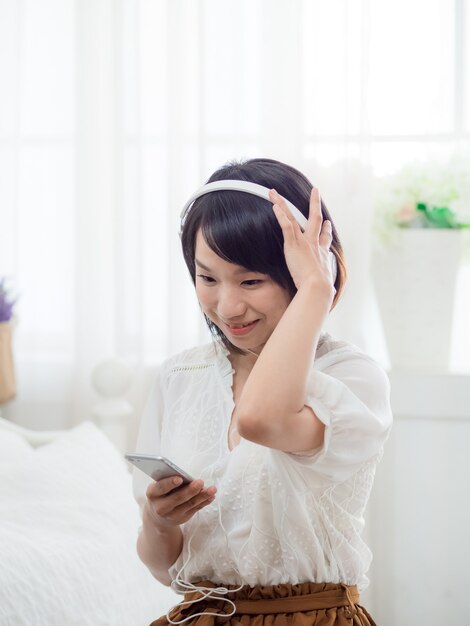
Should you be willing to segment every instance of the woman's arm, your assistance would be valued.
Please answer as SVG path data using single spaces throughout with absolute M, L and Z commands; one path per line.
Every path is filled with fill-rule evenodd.
M 163 527 L 158 527 L 152 517 L 148 509 L 147 505 L 144 506 L 142 519 L 143 525 L 137 541 L 137 552 L 139 557 L 158 581 L 167 586 L 171 585 L 171 578 L 168 572 L 169 568 L 176 560 L 181 552 L 183 544 L 183 537 L 182 532 L 179 526 Z
M 302 234 L 295 221 L 290 219 L 286 210 L 274 209 L 284 233 L 286 261 L 298 290 L 261 352 L 244 386 L 235 414 L 241 436 L 266 446 L 293 452 L 309 450 L 322 445 L 324 426 L 309 407 L 305 407 L 307 377 L 325 319 L 331 307 L 335 291 L 332 282 L 328 256 L 328 250 L 331 243 L 331 228 L 322 222 L 318 192 L 313 189 L 311 198 L 309 224 Z
M 235 414 L 240 435 L 245 438 L 269 447 L 294 452 L 314 449 L 322 444 L 324 426 L 309 407 L 305 407 L 307 377 L 317 345 L 323 323 L 329 309 L 330 301 L 328 297 L 320 297 L 319 291 L 322 287 L 313 282 L 302 286 L 294 297 L 259 356 L 245 384 Z
M 137 541 L 137 552 L 140 558 L 149 569 L 153 576 L 163 584 L 168 586 L 172 583 L 168 570 L 174 564 L 181 552 L 183 545 L 183 536 L 180 525 L 185 523 L 190 519 L 201 509 L 208 505 L 214 500 L 217 489 L 214 485 L 208 488 L 204 488 L 204 483 L 201 479 L 194 480 L 189 484 L 181 486 L 181 477 L 174 476 L 151 482 L 146 491 L 146 499 L 142 514 L 142 528 Z

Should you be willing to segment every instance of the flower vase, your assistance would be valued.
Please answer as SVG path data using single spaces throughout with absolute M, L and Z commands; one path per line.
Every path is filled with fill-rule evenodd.
M 420 229 L 397 229 L 394 238 L 373 255 L 373 279 L 392 369 L 430 371 L 446 371 L 449 367 L 456 288 L 462 245 L 462 230 L 424 228 Z

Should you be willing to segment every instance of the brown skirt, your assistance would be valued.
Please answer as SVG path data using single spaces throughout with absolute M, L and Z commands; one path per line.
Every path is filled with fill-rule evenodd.
M 270 586 L 245 586 L 240 590 L 226 595 L 236 606 L 236 613 L 227 618 L 223 615 L 232 612 L 233 606 L 222 599 L 207 598 L 189 606 L 175 607 L 170 613 L 171 620 L 178 622 L 193 615 L 195 617 L 184 622 L 182 626 L 213 626 L 217 625 L 232 626 L 377 626 L 367 611 L 359 605 L 359 595 L 357 587 L 338 583 L 314 583 L 308 582 L 297 584 L 282 584 Z M 171 626 L 165 615 L 152 622 L 151 626 Z M 184 601 L 196 600 L 202 595 L 195 591 L 184 594 Z M 214 588 L 219 586 L 207 581 L 202 581 L 194 585 Z M 195 613 L 219 613 L 221 617 L 211 614 L 195 615 Z M 237 585 L 227 585 L 227 589 L 234 589 Z

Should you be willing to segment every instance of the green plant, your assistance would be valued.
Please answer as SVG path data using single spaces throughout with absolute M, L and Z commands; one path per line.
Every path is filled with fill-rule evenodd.
M 431 161 L 410 163 L 394 174 L 378 181 L 375 197 L 376 221 L 382 233 L 393 228 L 407 228 L 411 229 L 424 228 L 457 229 L 470 228 L 470 158 L 454 156 L 446 162 Z

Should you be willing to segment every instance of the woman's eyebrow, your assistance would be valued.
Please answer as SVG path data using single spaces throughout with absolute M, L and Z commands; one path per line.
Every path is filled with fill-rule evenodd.
M 195 261 L 196 264 L 200 267 L 206 271 L 210 272 L 211 270 L 206 266 L 202 263 L 196 258 Z
M 253 273 L 258 273 L 253 271 L 246 268 L 240 267 L 234 272 L 238 274 Z M 201 268 L 206 271 L 210 273 L 213 271 L 211 270 L 197 259 L 195 259 L 195 263 Z

